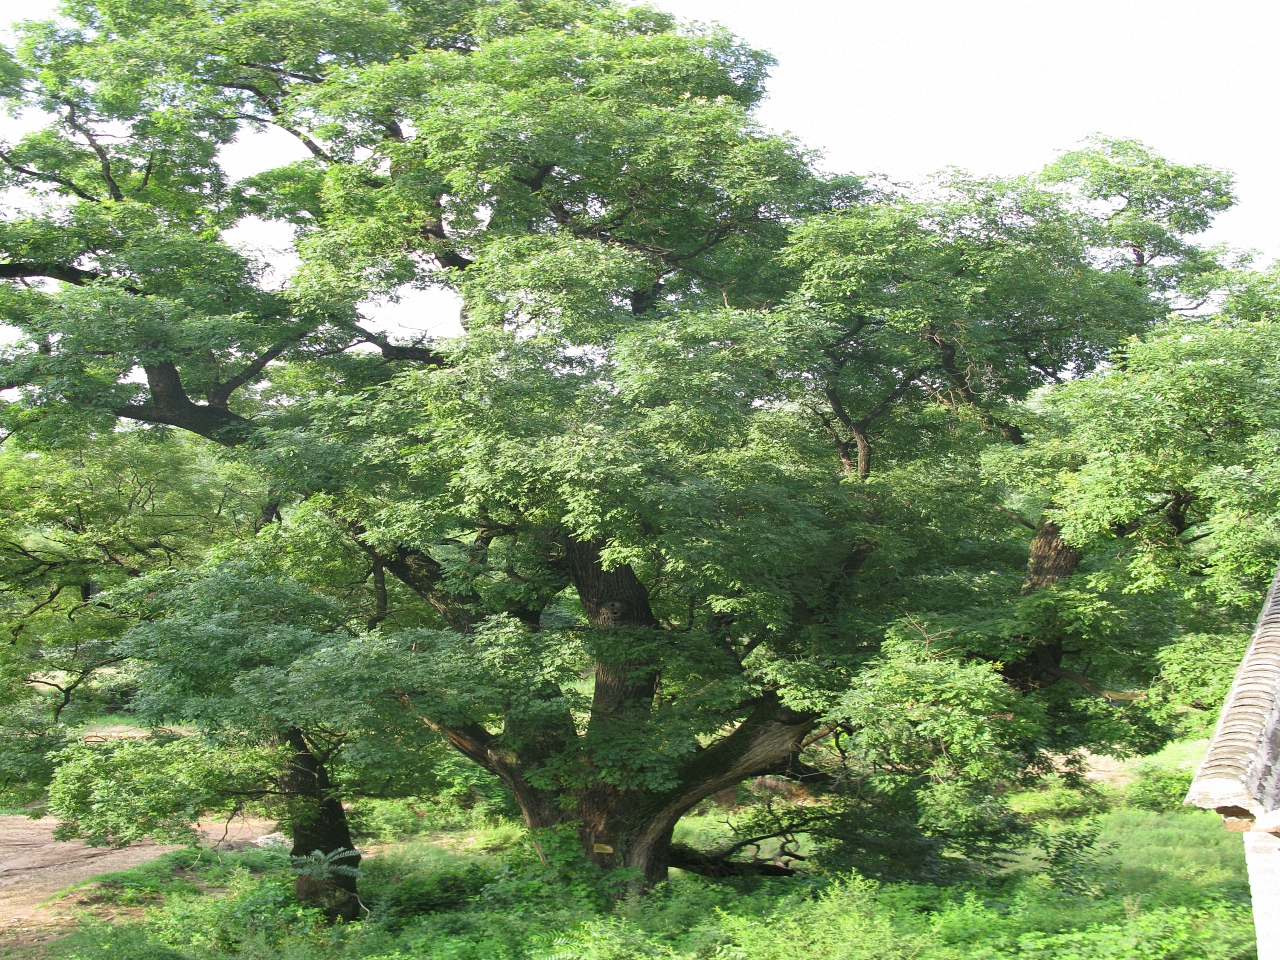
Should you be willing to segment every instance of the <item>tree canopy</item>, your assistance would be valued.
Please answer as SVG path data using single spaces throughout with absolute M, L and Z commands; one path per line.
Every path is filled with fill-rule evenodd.
M 0 152 L 0 177 L 15 199 L 0 226 L 3 321 L 19 331 L 0 363 L 6 482 L 0 513 L 7 689 L 31 748 L 2 771 L 11 784 L 36 782 L 61 755 L 69 823 L 86 777 L 113 775 L 61 742 L 73 700 L 121 684 L 140 723 L 189 731 L 169 749 L 182 770 L 200 768 L 193 736 L 245 759 L 207 794 L 279 797 L 301 854 L 351 847 L 340 800 L 365 790 L 415 788 L 448 745 L 502 783 L 532 829 L 574 824 L 587 857 L 656 883 L 671 864 L 716 873 L 746 864 L 671 844 L 678 819 L 715 792 L 765 775 L 804 784 L 824 800 L 793 816 L 858 862 L 886 872 L 937 867 L 942 849 L 989 850 L 1006 820 L 994 784 L 1037 773 L 1079 748 L 1125 750 L 1167 737 L 1174 700 L 1202 675 L 1184 636 L 1238 635 L 1276 556 L 1274 277 L 1229 270 L 1195 239 L 1233 200 L 1229 174 L 1170 162 L 1135 141 L 1096 139 L 1029 176 L 984 179 L 953 170 L 917 187 L 822 172 L 814 155 L 754 120 L 771 59 L 721 30 L 685 25 L 654 9 L 583 0 L 73 2 L 56 22 L 27 24 L 0 64 L 4 97 L 46 124 Z M 461 301 L 462 335 L 404 341 L 379 330 L 367 305 L 412 287 L 449 289 Z M 290 225 L 300 266 L 282 287 L 225 233 L 255 218 Z M 307 157 L 234 181 L 222 169 L 222 148 L 265 126 L 290 134 Z

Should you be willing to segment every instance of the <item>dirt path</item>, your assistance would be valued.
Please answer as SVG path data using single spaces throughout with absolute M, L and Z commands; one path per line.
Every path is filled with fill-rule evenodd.
M 124 849 L 96 848 L 79 841 L 60 842 L 53 839 L 54 819 L 32 820 L 22 816 L 0 815 L 0 952 L 0 956 L 21 955 L 18 951 L 53 937 L 72 919 L 65 904 L 47 902 L 57 892 L 101 874 L 125 869 L 152 860 L 175 847 L 140 841 Z M 236 820 L 227 830 L 222 822 L 202 828 L 210 842 L 239 847 L 272 831 L 271 822 L 258 820 Z

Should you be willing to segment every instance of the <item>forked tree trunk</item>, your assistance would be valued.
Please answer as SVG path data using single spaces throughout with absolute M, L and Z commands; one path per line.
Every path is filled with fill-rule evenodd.
M 623 839 L 621 863 L 638 871 L 646 887 L 665 880 L 672 858 L 672 835 L 677 822 L 701 801 L 722 790 L 733 787 L 750 778 L 776 770 L 798 753 L 804 739 L 816 726 L 817 717 L 792 712 L 770 694 L 754 704 L 750 713 L 730 735 L 692 757 L 680 771 L 678 787 L 661 794 L 649 794 L 639 798 L 634 816 L 614 825 L 615 834 Z M 698 871 L 701 867 L 686 857 L 678 864 Z
M 569 715 L 537 731 L 520 730 L 518 752 L 508 738 L 490 733 L 480 723 L 443 727 L 424 717 L 422 721 L 441 732 L 455 748 L 497 776 L 512 792 L 523 813 L 526 825 L 535 830 L 574 823 L 585 856 L 605 870 L 628 868 L 636 871 L 641 889 L 664 880 L 673 859 L 672 836 L 677 821 L 706 797 L 751 778 L 788 766 L 817 722 L 816 716 L 794 713 L 770 693 L 741 706 L 741 720 L 731 733 L 693 754 L 675 771 L 674 785 L 664 791 L 616 786 L 594 775 L 590 744 L 609 743 L 612 735 L 646 723 L 654 708 L 660 675 L 660 657 L 652 652 L 661 627 L 650 605 L 648 592 L 631 567 L 623 564 L 606 571 L 601 558 L 602 543 L 569 539 L 565 560 L 588 619 L 596 632 L 595 686 L 586 736 L 586 786 L 567 796 L 564 791 L 535 786 L 525 774 L 572 748 L 579 736 Z M 716 867 L 705 858 L 680 855 L 677 865 L 703 872 Z M 412 710 L 412 697 L 399 693 L 400 701 Z
M 707 797 L 746 780 L 784 767 L 798 752 L 805 737 L 816 727 L 816 717 L 792 712 L 770 695 L 750 705 L 748 714 L 731 734 L 693 755 L 677 772 L 676 785 L 667 791 L 624 789 L 601 783 L 578 792 L 571 806 L 558 803 L 559 798 L 526 788 L 515 791 L 528 825 L 535 828 L 575 822 L 585 855 L 604 870 L 627 868 L 636 871 L 640 890 L 665 880 L 672 865 L 720 876 L 723 866 L 681 853 L 673 864 L 672 833 L 679 820 Z

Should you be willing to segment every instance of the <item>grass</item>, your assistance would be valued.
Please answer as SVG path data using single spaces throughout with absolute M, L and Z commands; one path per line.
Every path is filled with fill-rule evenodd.
M 81 887 L 108 902 L 139 907 L 140 920 L 110 924 L 87 922 L 46 954 L 57 960 L 627 960 L 652 957 L 667 960 L 973 960 L 1249 960 L 1255 956 L 1242 844 L 1212 813 L 1177 808 L 1145 809 L 1127 798 L 1170 789 L 1160 777 L 1191 762 L 1193 747 L 1134 763 L 1132 783 L 1072 787 L 1053 779 L 1018 797 L 1019 807 L 1034 819 L 1042 841 L 1008 868 L 976 881 L 948 887 L 914 884 L 879 885 L 850 875 L 715 883 L 676 871 L 668 884 L 646 898 L 616 900 L 602 879 L 570 864 L 551 871 L 534 856 L 520 830 L 510 824 L 448 835 L 421 835 L 387 846 L 365 861 L 360 891 L 371 913 L 364 923 L 332 926 L 293 899 L 288 859 L 279 849 L 220 855 L 183 850 Z M 715 839 L 724 815 L 710 810 L 683 827 L 687 840 Z
M 74 894 L 93 903 L 104 903 L 116 906 L 154 906 L 173 899 L 189 898 L 220 889 L 240 870 L 251 875 L 288 872 L 290 864 L 288 854 L 280 847 L 270 847 L 223 855 L 211 850 L 187 849 L 170 852 L 155 860 L 124 870 L 102 874 L 74 886 L 56 895 L 60 898 Z

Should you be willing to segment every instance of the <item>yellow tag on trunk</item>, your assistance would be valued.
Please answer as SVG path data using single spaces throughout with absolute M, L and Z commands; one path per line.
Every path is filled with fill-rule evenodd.
M 593 845 L 593 853 L 599 853 L 610 854 L 614 853 L 614 849 L 612 846 L 604 844 L 597 843 Z

